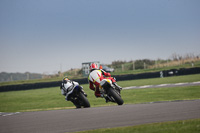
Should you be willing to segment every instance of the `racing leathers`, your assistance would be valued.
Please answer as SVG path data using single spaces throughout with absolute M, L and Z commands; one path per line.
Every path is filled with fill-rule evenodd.
M 79 86 L 79 83 L 77 82 L 68 80 L 66 83 L 62 83 L 60 87 L 61 90 L 61 94 L 67 97 L 64 98 L 68 101 L 69 100 L 68 97 L 72 92 L 74 90 L 70 89 L 76 86 Z

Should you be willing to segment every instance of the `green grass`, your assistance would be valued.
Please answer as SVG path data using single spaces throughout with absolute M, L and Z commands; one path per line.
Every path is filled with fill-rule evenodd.
M 135 126 L 123 127 L 111 128 L 99 129 L 86 131 L 76 132 L 79 133 L 113 133 L 133 133 L 199 133 L 200 131 L 200 119 L 194 119 L 190 120 L 186 120 L 171 122 L 155 123 L 151 124 L 147 124 Z
M 73 104 L 70 102 L 65 101 L 64 97 L 65 96 L 61 95 L 59 87 L 55 87 L 51 88 L 46 88 L 31 90 L 22 91 L 0 92 L 0 112 L 17 112 L 28 111 L 49 110 L 58 109 L 75 108 Z M 122 97 L 124 100 L 125 104 L 132 104 L 148 102 L 160 101 L 183 100 L 187 100 L 200 99 L 200 86 L 191 86 L 189 87 L 162 88 L 141 89 L 135 90 L 122 90 Z M 138 80 L 134 80 L 119 82 L 119 85 L 124 86 L 122 87 L 133 86 L 152 84 L 174 83 L 185 82 L 191 82 L 200 80 L 200 74 L 195 74 L 197 75 L 179 76 L 163 78 L 148 79 Z M 94 92 L 90 90 L 88 83 L 83 85 L 85 91 L 88 95 L 88 99 L 92 107 L 101 106 L 106 106 L 117 105 L 114 103 L 106 103 L 104 99 L 95 97 Z
M 142 103 L 149 102 L 162 101 L 166 101 L 183 100 L 187 100 L 200 99 L 200 87 L 198 86 L 189 86 L 191 87 L 187 87 L 165 88 L 159 88 L 143 89 L 131 90 L 127 90 L 122 92 L 122 96 L 124 96 L 123 98 L 126 104 L 131 104 Z
M 0 112 L 14 112 L 18 111 L 35 110 L 40 110 L 50 108 L 65 107 L 69 107 L 73 105 L 69 102 L 65 102 L 64 99 L 60 93 L 59 89 L 57 88 L 44 88 L 42 89 L 30 90 L 24 91 L 20 91 L 4 92 L 0 93 Z
M 120 81 L 117 83 L 123 87 L 134 86 L 150 85 L 163 84 L 176 83 L 187 82 L 191 82 L 200 81 L 200 74 L 194 74 L 194 75 L 178 76 L 169 77 L 159 78 L 144 79 L 136 80 L 134 80 Z

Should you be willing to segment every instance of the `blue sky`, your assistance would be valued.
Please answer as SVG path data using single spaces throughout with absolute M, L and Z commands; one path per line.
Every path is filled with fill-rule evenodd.
M 81 68 L 82 62 L 99 61 L 105 64 L 111 64 L 112 61 L 119 60 L 125 60 L 127 61 L 141 59 L 168 59 L 174 53 L 182 55 L 192 53 L 196 55 L 200 54 L 200 0 L 0 0 L 0 72 L 23 72 L 52 73 L 59 71 L 62 65 L 62 72 L 74 68 Z

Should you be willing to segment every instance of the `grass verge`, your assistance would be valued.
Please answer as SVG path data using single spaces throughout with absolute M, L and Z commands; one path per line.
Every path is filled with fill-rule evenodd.
M 194 74 L 194 75 L 178 76 L 167 77 L 161 78 L 154 78 L 146 79 L 134 80 L 120 81 L 117 83 L 123 87 L 134 86 L 152 85 L 164 84 L 175 83 L 191 82 L 193 82 L 200 81 L 200 74 Z
M 47 110 L 62 109 L 66 109 L 75 108 L 73 104 L 70 102 L 65 101 L 64 97 L 65 96 L 61 95 L 59 87 L 55 87 L 51 88 L 45 88 L 33 90 L 20 91 L 2 92 L 0 94 L 0 112 L 19 112 L 30 111 Z M 200 99 L 200 86 L 190 86 L 186 87 L 164 88 L 139 89 L 137 90 L 122 90 L 122 97 L 125 103 L 123 104 L 133 104 L 149 102 L 162 101 L 185 100 Z M 134 80 L 119 82 L 119 85 L 124 86 L 122 87 L 133 86 L 152 84 L 174 83 L 185 82 L 190 82 L 199 81 L 200 77 L 200 73 L 196 75 L 179 76 L 164 78 L 147 79 L 139 80 Z M 83 85 L 85 91 L 88 95 L 88 99 L 91 105 L 91 107 L 104 106 L 117 105 L 114 103 L 105 103 L 105 100 L 94 96 L 94 92 L 88 89 L 88 83 Z
M 119 133 L 154 133 L 199 133 L 200 131 L 200 119 L 193 119 L 191 120 L 186 120 L 171 122 L 155 123 L 151 124 L 147 124 L 135 126 L 123 127 L 111 128 L 99 129 L 86 131 L 76 132 L 77 133 L 94 133 L 92 132 L 99 133 Z

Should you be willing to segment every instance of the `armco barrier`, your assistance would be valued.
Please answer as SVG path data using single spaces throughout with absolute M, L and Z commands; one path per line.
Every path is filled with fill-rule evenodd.
M 175 69 L 167 70 L 160 72 L 153 72 L 137 74 L 118 75 L 111 75 L 114 77 L 119 81 L 129 80 L 140 79 L 155 78 L 163 76 L 161 77 L 163 77 L 183 75 L 193 74 L 197 74 L 200 73 L 200 67 L 197 67 L 193 68 L 187 68 Z M 4 86 L 0 86 L 0 92 L 11 91 L 26 90 L 42 88 L 53 87 L 58 87 L 58 90 L 61 83 L 61 81 L 58 81 L 54 82 L 44 82 L 40 83 L 26 84 L 12 85 Z M 88 79 L 86 78 L 82 78 L 84 79 L 74 79 L 74 81 L 78 82 L 80 84 L 84 84 L 88 83 Z M 161 74 L 162 72 L 162 76 Z

